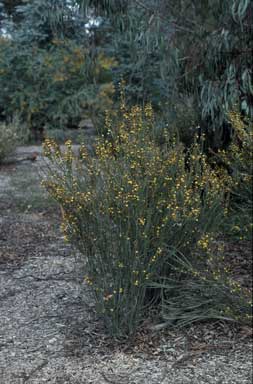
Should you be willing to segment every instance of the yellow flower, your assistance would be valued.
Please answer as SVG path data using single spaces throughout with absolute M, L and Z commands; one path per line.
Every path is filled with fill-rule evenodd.
M 119 262 L 118 265 L 119 268 L 123 268 L 124 266 L 123 262 Z
M 145 224 L 145 218 L 139 218 L 138 221 L 140 225 L 144 226 Z

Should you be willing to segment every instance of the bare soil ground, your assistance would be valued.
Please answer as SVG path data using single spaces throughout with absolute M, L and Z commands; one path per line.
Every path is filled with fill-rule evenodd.
M 0 384 L 40 384 L 44 383 L 67 384 L 103 383 L 125 384 L 174 384 L 201 383 L 240 384 L 252 382 L 252 350 L 249 327 L 240 328 L 221 323 L 199 324 L 183 330 L 168 330 L 163 333 L 151 333 L 144 326 L 135 339 L 122 343 L 113 342 L 105 333 L 102 322 L 95 315 L 94 304 L 88 289 L 83 280 L 85 272 L 85 259 L 65 243 L 59 230 L 59 216 L 58 209 L 48 197 L 40 186 L 41 175 L 40 171 L 43 161 L 41 154 L 41 147 L 19 147 L 14 160 L 0 168 Z M 38 155 L 36 161 L 25 159 L 36 152 Z

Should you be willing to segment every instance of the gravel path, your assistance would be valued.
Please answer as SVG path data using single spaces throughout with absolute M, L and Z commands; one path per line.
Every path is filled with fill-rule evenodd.
M 0 168 L 0 367 L 0 384 L 38 384 L 42 383 L 75 384 L 109 384 L 179 384 L 196 383 L 243 384 L 252 383 L 251 340 L 242 334 L 235 334 L 225 324 L 197 325 L 186 331 L 168 331 L 157 338 L 157 335 L 147 335 L 141 340 L 130 345 L 115 344 L 105 335 L 102 324 L 96 317 L 93 302 L 88 290 L 83 281 L 85 270 L 83 257 L 75 252 L 65 243 L 59 231 L 57 218 L 46 213 L 44 206 L 34 209 L 30 192 L 44 194 L 40 189 L 38 171 L 41 164 L 41 156 L 36 162 L 23 161 L 12 168 Z M 40 147 L 23 147 L 18 149 L 17 158 L 33 152 L 41 153 Z M 32 180 L 36 188 L 24 190 L 24 180 Z M 16 205 L 23 198 L 28 206 Z M 17 180 L 22 181 L 20 188 Z

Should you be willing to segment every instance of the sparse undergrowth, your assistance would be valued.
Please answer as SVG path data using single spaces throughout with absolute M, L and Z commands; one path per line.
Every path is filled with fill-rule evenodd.
M 15 125 L 15 122 L 7 124 L 7 123 L 0 122 L 0 163 L 8 156 L 13 153 L 18 143 L 18 127 L 16 123 Z

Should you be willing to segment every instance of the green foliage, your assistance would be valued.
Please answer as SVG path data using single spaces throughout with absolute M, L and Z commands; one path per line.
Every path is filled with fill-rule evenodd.
M 5 39 L 0 40 L 1 47 L 0 56 L 0 71 L 1 75 L 0 82 L 1 91 L 0 98 L 0 105 L 3 113 L 6 117 L 18 114 L 25 123 L 33 130 L 39 129 L 62 128 L 68 125 L 77 125 L 80 120 L 86 116 L 91 117 L 97 125 L 103 113 L 104 109 L 109 108 L 114 90 L 111 80 L 111 67 L 115 65 L 115 61 L 101 54 L 92 58 L 86 47 L 72 40 L 64 40 L 54 39 L 47 48 L 41 48 L 37 45 L 21 47 L 19 43 Z
M 222 319 L 251 325 L 252 319 L 252 291 L 244 285 L 250 282 L 242 282 L 230 267 L 228 260 L 224 259 L 223 245 L 215 248 L 212 239 L 202 239 L 199 243 L 202 253 L 206 252 L 206 257 L 201 257 L 202 262 L 194 263 L 189 262 L 182 254 L 177 256 L 174 266 L 174 276 L 169 278 L 165 277 L 162 283 L 152 285 L 162 290 L 162 315 L 165 322 L 160 326 L 184 326 L 193 322 L 215 319 Z M 228 210 L 223 228 L 225 238 L 229 241 L 233 239 L 237 241 L 246 240 L 252 243 L 252 210 L 253 186 L 252 179 L 253 130 L 252 121 L 243 118 L 236 109 L 228 114 L 228 118 L 233 128 L 232 142 L 226 150 L 220 150 L 216 153 L 212 152 L 208 162 L 223 175 L 229 194 L 229 201 Z M 241 255 L 242 260 L 245 255 Z
M 154 284 L 151 287 L 160 289 L 162 293 L 161 311 L 164 322 L 158 328 L 163 328 L 169 326 L 183 327 L 195 322 L 214 320 L 223 320 L 248 324 L 250 325 L 252 321 L 252 299 L 251 290 L 245 287 L 233 277 L 232 272 L 224 262 L 223 252 L 216 249 L 214 255 L 213 251 L 208 250 L 206 258 L 202 257 L 200 262 L 191 263 L 182 255 L 177 255 L 174 259 L 172 267 L 174 271 L 169 278 L 164 277 L 162 283 Z
M 253 203 L 253 125 L 251 120 L 247 119 L 243 119 L 238 111 L 234 111 L 229 114 L 229 119 L 232 125 L 234 132 L 231 144 L 226 151 L 219 151 L 216 156 L 231 174 L 230 201 L 229 213 L 227 218 L 227 222 L 225 227 L 226 233 L 240 240 L 252 240 L 252 233 L 253 225 L 252 221 Z
M 169 112 L 176 105 L 183 102 L 188 97 L 194 98 L 195 109 L 199 120 L 203 120 L 202 125 L 210 131 L 220 146 L 227 113 L 236 102 L 246 115 L 253 117 L 252 54 L 252 22 L 253 6 L 251 0 L 209 0 L 198 2 L 193 0 L 175 1 L 168 2 L 163 0 L 155 1 L 146 0 L 140 1 L 134 0 L 116 3 L 112 0 L 104 0 L 98 1 L 85 0 L 79 1 L 87 6 L 93 7 L 95 14 L 102 16 L 102 21 L 95 31 L 99 43 L 105 46 L 117 59 L 120 64 L 115 74 L 117 79 L 124 78 L 128 86 L 127 90 L 130 100 L 141 102 L 151 101 L 157 109 L 166 106 Z
M 0 163 L 7 157 L 11 154 L 12 154 L 16 147 L 19 141 L 18 128 L 17 121 L 14 121 L 10 123 L 9 124 L 1 122 L 0 123 Z
M 53 39 L 64 40 L 79 45 L 87 50 L 87 55 L 93 60 L 101 51 L 105 56 L 114 58 L 117 62 L 110 77 L 118 91 L 118 83 L 122 78 L 126 80 L 126 92 L 129 102 L 144 104 L 148 101 L 167 119 L 173 120 L 178 129 L 181 123 L 175 122 L 175 111 L 177 107 L 184 110 L 189 100 L 193 103 L 194 129 L 199 125 L 204 132 L 208 128 L 214 147 L 220 147 L 224 138 L 224 124 L 227 113 L 236 102 L 245 115 L 252 116 L 253 100 L 251 57 L 252 53 L 251 25 L 252 7 L 250 0 L 221 0 L 197 2 L 193 0 L 173 1 L 168 4 L 165 0 L 154 1 L 116 1 L 112 0 L 48 1 L 35 0 L 27 2 L 16 8 L 11 7 L 20 17 L 22 21 L 16 23 L 13 35 L 13 56 L 18 52 L 22 52 L 24 59 L 34 56 L 34 62 L 30 60 L 32 72 L 40 70 L 41 53 L 39 49 L 43 48 L 50 51 Z M 59 87 L 56 97 L 52 96 L 52 105 L 59 96 L 59 104 L 66 100 L 65 105 L 74 105 L 75 113 L 80 107 L 80 98 L 92 100 L 94 104 L 100 105 L 94 85 L 100 84 L 97 74 L 87 69 L 85 75 L 85 89 L 74 89 L 66 82 Z M 19 65 L 16 60 L 11 72 L 17 72 L 19 77 Z M 27 78 L 23 87 L 25 91 L 31 79 Z M 57 118 L 64 111 L 61 106 L 56 113 Z M 100 114 L 95 108 L 93 118 Z M 46 117 L 47 108 L 40 113 Z M 55 64 L 61 66 L 54 56 Z M 89 27 L 89 33 L 84 29 Z M 26 74 L 26 68 L 21 69 Z M 80 75 L 80 82 L 84 78 Z
M 85 28 L 87 20 L 80 12 L 75 1 L 45 1 L 38 0 L 25 2 L 14 9 L 19 16 L 21 21 L 15 24 L 10 36 L 0 38 L 0 85 L 1 89 L 0 100 L 0 111 L 4 119 L 8 119 L 17 114 L 25 122 L 32 132 L 53 129 L 62 129 L 68 126 L 77 127 L 80 120 L 90 117 L 98 130 L 105 110 L 111 106 L 114 89 L 112 82 L 112 68 L 117 65 L 114 59 L 105 55 L 102 50 L 96 50 L 90 49 L 90 37 Z
M 171 274 L 166 262 L 173 259 L 176 250 L 185 253 L 190 259 L 201 238 L 216 230 L 221 222 L 223 214 L 224 185 L 222 180 L 208 165 L 205 157 L 195 142 L 186 154 L 184 146 L 172 138 L 168 138 L 165 132 L 163 147 L 156 142 L 153 131 L 154 119 L 152 108 L 147 106 L 142 110 L 138 107 L 126 108 L 123 102 L 119 113 L 108 115 L 106 121 L 108 136 L 100 138 L 95 147 L 95 157 L 90 156 L 85 146 L 81 148 L 79 161 L 73 154 L 70 141 L 66 143 L 66 151 L 62 153 L 57 145 L 49 139 L 45 143 L 45 154 L 51 161 L 51 169 L 44 184 L 49 192 L 60 204 L 64 212 L 63 229 L 65 235 L 87 258 L 87 273 L 86 280 L 91 286 L 98 304 L 98 312 L 102 315 L 109 330 L 113 335 L 132 334 L 145 315 L 145 307 L 154 297 L 147 296 L 147 286 L 164 273 Z
M 75 0 L 34 0 L 32 1 L 28 1 L 23 4 L 16 7 L 15 10 L 22 21 L 17 25 L 13 38 L 21 43 L 26 44 L 38 43 L 43 47 L 55 38 L 76 39 L 85 39 L 85 31 L 84 27 L 86 20 L 78 11 Z
M 1 1 L 0 2 L 0 20 L 3 19 L 6 23 L 6 21 L 9 22 L 13 21 L 14 22 L 19 22 L 20 20 L 17 11 L 17 7 L 23 4 L 24 0 L 3 0 Z
M 17 6 L 22 5 L 23 1 L 24 0 L 2 0 L 1 2 L 6 13 L 10 14 L 8 15 L 13 15 L 15 13 L 16 9 Z
M 115 3 L 112 1 L 105 2 L 101 1 L 99 6 L 94 11 L 96 15 L 101 16 L 100 24 L 94 29 L 95 41 L 104 48 L 109 55 L 113 55 L 118 60 L 118 65 L 114 73 L 114 82 L 116 86 L 123 78 L 126 83 L 126 96 L 129 102 L 133 104 L 138 103 L 143 105 L 151 101 L 154 107 L 161 110 L 161 106 L 170 98 L 175 97 L 175 78 L 178 74 L 177 56 L 177 52 L 169 46 L 164 43 L 164 38 L 163 34 L 157 32 L 160 24 L 159 19 L 155 19 L 151 26 L 148 22 L 146 13 L 142 8 L 137 5 L 131 6 L 132 2 L 127 2 Z M 101 3 L 104 4 L 101 11 Z

